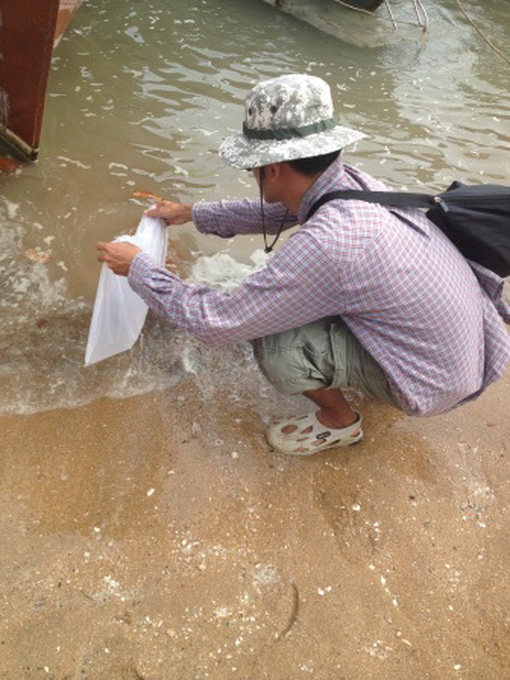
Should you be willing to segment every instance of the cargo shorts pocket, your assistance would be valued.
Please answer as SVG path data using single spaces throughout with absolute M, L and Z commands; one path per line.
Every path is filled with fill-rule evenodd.
M 396 399 L 392 393 L 387 379 L 382 369 L 369 352 L 366 351 L 341 319 L 331 326 L 331 340 L 336 370 L 332 386 L 342 388 L 349 387 L 377 400 L 400 408 Z
M 332 385 L 335 373 L 334 356 L 331 345 L 329 331 L 331 320 L 323 319 L 295 329 L 257 339 L 252 342 L 255 357 L 263 374 L 274 387 L 284 394 L 294 395 Z

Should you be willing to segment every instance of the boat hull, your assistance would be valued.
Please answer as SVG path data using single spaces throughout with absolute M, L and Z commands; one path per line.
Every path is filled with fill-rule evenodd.
M 37 159 L 47 87 L 53 49 L 61 38 L 70 20 L 80 4 L 82 0 L 47 0 L 35 3 L 31 0 L 0 0 L 0 138 L 18 155 L 24 159 L 33 160 Z
M 342 0 L 341 4 L 347 5 L 349 7 L 353 9 L 368 11 L 372 12 L 374 11 L 383 4 L 384 0 Z
M 388 0 L 382 2 L 376 1 L 387 11 L 358 11 L 371 6 L 371 0 L 263 0 L 269 5 L 345 42 L 361 48 L 375 48 L 388 45 L 405 40 L 422 41 L 426 31 L 426 24 L 417 16 L 416 5 L 420 0 L 404 0 L 395 4 L 395 11 Z M 355 3 L 358 7 L 354 8 Z

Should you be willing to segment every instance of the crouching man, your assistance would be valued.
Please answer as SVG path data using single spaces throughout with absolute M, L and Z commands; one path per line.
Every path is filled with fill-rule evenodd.
M 337 189 L 386 190 L 385 184 L 341 161 L 340 151 L 365 135 L 339 124 L 334 115 L 330 89 L 323 80 L 309 75 L 291 74 L 261 82 L 246 96 L 243 133 L 224 140 L 219 153 L 232 166 L 252 172 L 259 187 L 260 199 L 190 203 L 159 202 L 148 214 L 161 217 L 170 225 L 192 221 L 201 232 L 229 238 L 237 234 L 263 233 L 267 250 L 271 250 L 281 231 L 300 224 L 261 271 L 252 274 L 231 294 L 181 280 L 134 246 L 126 243 L 98 243 L 99 259 L 120 275 L 127 275 L 130 285 L 154 311 L 207 343 L 217 345 L 252 340 L 257 361 L 268 380 L 284 394 L 307 396 L 316 406 L 310 413 L 274 424 L 266 434 L 272 447 L 287 454 L 310 455 L 331 447 L 352 445 L 362 439 L 362 415 L 351 408 L 341 389 L 353 388 L 415 416 L 431 416 L 448 411 L 478 396 L 501 375 L 510 361 L 510 340 L 500 315 L 510 321 L 510 311 L 500 299 L 500 279 L 483 268 L 473 269 L 439 229 L 418 210 L 393 208 L 351 200 L 332 200 L 313 212 L 313 204 L 323 195 Z

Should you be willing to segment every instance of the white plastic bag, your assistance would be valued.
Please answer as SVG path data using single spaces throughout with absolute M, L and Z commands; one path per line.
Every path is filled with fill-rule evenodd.
M 103 263 L 100 276 L 89 333 L 85 357 L 85 365 L 90 365 L 131 348 L 139 337 L 148 311 L 148 306 L 130 287 L 126 277 L 116 275 Z M 134 236 L 125 235 L 117 237 L 114 241 L 128 241 L 140 247 L 152 257 L 156 263 L 161 264 L 165 262 L 167 247 L 167 230 L 163 220 L 143 215 Z

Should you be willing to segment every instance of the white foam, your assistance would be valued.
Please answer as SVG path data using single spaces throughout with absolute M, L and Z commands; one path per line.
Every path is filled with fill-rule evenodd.
M 3 200 L 6 206 L 7 210 L 7 216 L 10 220 L 15 218 L 20 207 L 21 206 L 17 203 L 10 201 L 4 197 Z
M 188 280 L 197 283 L 199 283 L 223 290 L 232 290 L 239 286 L 247 276 L 265 267 L 270 257 L 261 250 L 257 250 L 250 257 L 253 263 L 252 265 L 241 263 L 233 258 L 227 251 L 222 251 L 210 256 L 203 256 L 197 259 L 193 266 Z

